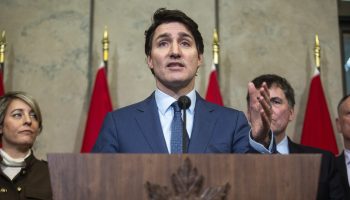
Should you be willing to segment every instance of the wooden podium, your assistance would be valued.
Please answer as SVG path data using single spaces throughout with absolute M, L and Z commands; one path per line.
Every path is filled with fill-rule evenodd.
M 55 200 L 111 200 L 172 199 L 185 199 L 183 195 L 192 195 L 190 199 L 270 199 L 308 199 L 316 199 L 321 156 L 316 154 L 271 155 L 251 154 L 192 154 L 178 155 L 156 154 L 49 154 L 48 159 L 51 181 Z

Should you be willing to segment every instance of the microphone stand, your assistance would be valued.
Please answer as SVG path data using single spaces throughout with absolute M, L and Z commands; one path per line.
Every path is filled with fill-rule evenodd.
M 181 96 L 178 100 L 179 105 L 182 111 L 183 111 L 182 130 L 183 128 L 182 135 L 182 152 L 184 153 L 188 153 L 188 148 L 189 138 L 186 127 L 186 110 L 190 107 L 191 103 L 191 101 L 189 97 L 185 96 Z
M 183 153 L 188 153 L 188 137 L 189 137 L 187 132 L 186 129 L 186 110 L 188 109 L 182 109 L 183 111 L 183 125 L 182 129 L 183 128 L 182 141 L 183 147 L 182 145 L 183 149 Z

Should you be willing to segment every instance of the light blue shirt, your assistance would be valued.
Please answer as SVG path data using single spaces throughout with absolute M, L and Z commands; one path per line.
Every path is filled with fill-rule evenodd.
M 163 132 L 164 137 L 167 147 L 169 154 L 171 149 L 170 144 L 171 128 L 171 124 L 174 114 L 173 108 L 170 106 L 174 102 L 178 100 L 163 92 L 156 88 L 155 93 L 155 98 L 158 109 L 159 118 Z M 194 117 L 195 112 L 194 112 L 196 101 L 196 94 L 195 90 L 190 91 L 186 96 L 190 98 L 191 102 L 190 108 L 186 110 L 186 129 L 190 139 L 192 133 Z M 272 146 L 274 138 L 272 133 L 271 144 L 270 142 L 269 149 L 267 149 L 261 144 L 253 140 L 251 136 L 251 129 L 249 133 L 249 142 L 252 147 L 256 150 L 261 153 L 271 153 L 272 149 Z
M 169 154 L 170 152 L 170 145 L 171 127 L 171 123 L 174 115 L 174 111 L 172 106 L 170 105 L 174 102 L 178 100 L 166 94 L 158 89 L 156 89 L 155 94 L 155 98 L 158 109 L 159 117 L 167 147 Z M 191 102 L 190 108 L 186 110 L 186 129 L 190 139 L 191 137 L 192 129 L 193 127 L 194 111 L 196 99 L 196 94 L 195 90 L 190 91 L 186 96 L 190 98 Z
M 347 171 L 348 179 L 349 187 L 350 185 L 350 150 L 348 149 L 344 149 L 345 158 L 345 162 Z
M 285 135 L 285 137 L 278 143 L 276 147 L 278 152 L 281 154 L 289 154 L 289 150 L 288 141 L 287 135 Z

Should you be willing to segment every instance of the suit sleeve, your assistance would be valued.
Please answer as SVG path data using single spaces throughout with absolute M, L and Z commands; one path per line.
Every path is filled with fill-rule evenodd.
M 234 132 L 232 148 L 231 152 L 234 153 L 241 153 L 254 152 L 254 150 L 249 144 L 249 136 L 250 126 L 243 112 L 239 112 L 236 119 L 235 126 L 235 132 Z
M 340 175 L 336 167 L 335 162 L 335 158 L 332 153 L 327 152 L 322 155 L 321 168 L 320 179 L 319 184 L 318 199 L 344 199 L 344 191 L 340 181 Z
M 97 140 L 92 150 L 93 153 L 114 153 L 118 152 L 118 145 L 119 147 L 117 136 L 117 126 L 113 117 L 112 113 L 108 113 L 105 118 L 101 129 Z

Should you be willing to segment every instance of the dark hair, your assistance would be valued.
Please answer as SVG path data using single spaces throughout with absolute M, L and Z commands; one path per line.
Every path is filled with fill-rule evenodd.
M 256 88 L 260 88 L 264 82 L 266 83 L 268 88 L 270 89 L 272 86 L 276 86 L 282 89 L 288 101 L 289 106 L 293 108 L 294 108 L 295 103 L 294 90 L 288 81 L 284 78 L 280 76 L 273 74 L 264 74 L 260 76 L 259 76 L 252 80 L 252 81 Z M 249 93 L 247 93 L 247 101 L 249 104 Z
M 165 23 L 176 22 L 182 23 L 191 33 L 193 35 L 196 45 L 197 50 L 199 54 L 203 54 L 204 50 L 203 38 L 202 37 L 200 32 L 199 32 L 197 23 L 195 22 L 189 17 L 186 14 L 179 10 L 168 10 L 165 8 L 158 8 L 160 9 L 156 10 L 153 16 L 152 24 L 150 26 L 145 32 L 145 53 L 148 57 L 151 53 L 152 47 L 152 42 L 154 34 L 155 31 L 158 26 Z
M 350 97 L 350 94 L 345 95 L 344 98 L 343 96 L 339 102 L 337 107 L 338 115 L 340 114 L 340 107 L 343 102 L 349 97 Z

